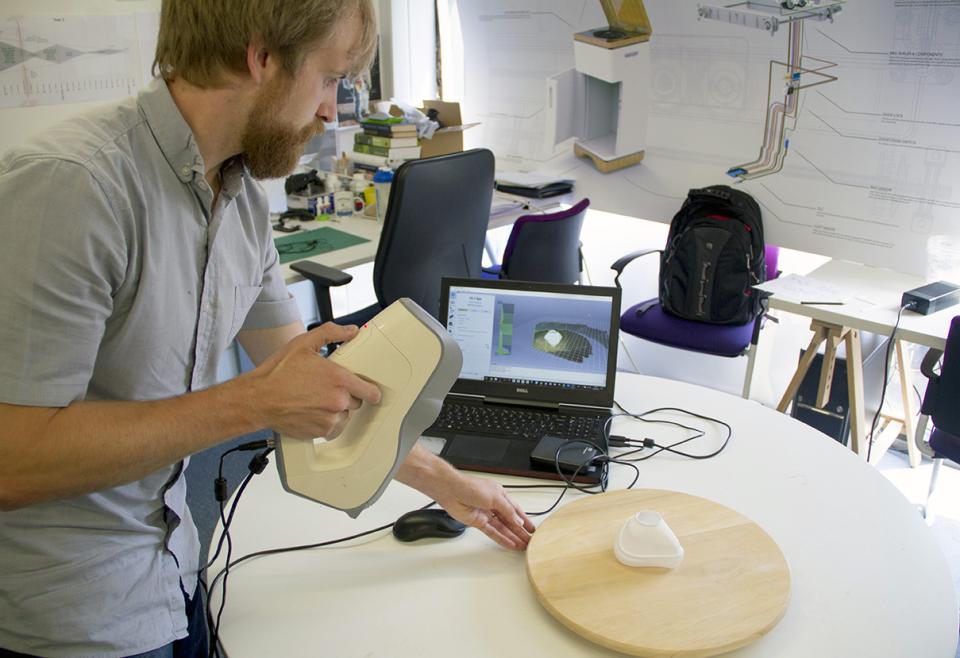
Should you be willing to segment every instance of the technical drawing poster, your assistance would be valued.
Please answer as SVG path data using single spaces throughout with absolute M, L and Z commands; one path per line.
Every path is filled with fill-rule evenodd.
M 668 222 L 690 188 L 719 183 L 739 185 L 756 198 L 763 208 L 768 243 L 923 274 L 935 252 L 960 233 L 960 0 L 848 0 L 833 21 L 804 20 L 802 48 L 805 68 L 817 68 L 816 59 L 837 65 L 823 71 L 837 80 L 800 90 L 795 116 L 785 125 L 782 164 L 742 182 L 726 173 L 733 167 L 759 159 L 770 100 L 787 81 L 769 83 L 771 63 L 788 61 L 788 28 L 773 32 L 698 17 L 698 5 L 724 6 L 735 3 L 682 0 L 646 0 L 645 5 L 652 24 L 650 102 L 646 154 L 642 164 L 602 175 L 586 160 L 573 158 L 569 142 L 553 147 L 544 131 L 545 79 L 574 66 L 572 33 L 604 25 L 599 3 L 592 0 L 535 1 L 448 0 L 447 29 L 454 23 L 462 36 L 462 53 L 454 53 L 463 76 L 461 99 L 466 121 L 480 121 L 467 140 L 494 148 L 501 169 L 538 169 L 579 179 L 596 208 Z
M 0 107 L 17 107 L 99 101 L 128 96 L 136 93 L 143 76 L 137 34 L 137 19 L 133 14 L 110 15 L 65 15 L 46 15 L 8 16 L 0 18 Z

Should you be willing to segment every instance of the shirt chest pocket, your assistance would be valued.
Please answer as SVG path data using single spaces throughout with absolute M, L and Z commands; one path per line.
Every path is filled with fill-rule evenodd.
M 229 338 L 232 340 L 240 330 L 250 310 L 260 294 L 264 286 L 239 285 L 235 287 L 234 293 L 232 317 L 229 333 Z

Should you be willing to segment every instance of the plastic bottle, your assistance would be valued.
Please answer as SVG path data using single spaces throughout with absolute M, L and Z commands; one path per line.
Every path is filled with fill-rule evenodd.
M 355 172 L 352 177 L 350 186 L 354 196 L 354 214 L 362 213 L 366 205 L 366 201 L 364 195 L 365 188 L 370 184 L 363 172 Z
M 380 167 L 374 174 L 373 180 L 376 191 L 376 199 L 377 217 L 378 221 L 383 222 L 384 220 L 389 200 L 390 189 L 394 175 L 392 170 L 387 167 Z

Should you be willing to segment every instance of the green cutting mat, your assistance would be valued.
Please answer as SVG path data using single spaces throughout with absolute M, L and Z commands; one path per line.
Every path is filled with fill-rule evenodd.
M 323 227 L 317 229 L 299 232 L 295 234 L 274 239 L 282 264 L 367 242 L 370 240 L 329 227 Z

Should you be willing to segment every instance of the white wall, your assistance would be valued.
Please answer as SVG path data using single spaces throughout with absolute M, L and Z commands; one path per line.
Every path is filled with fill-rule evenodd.
M 423 100 L 437 98 L 436 67 L 435 7 L 433 2 L 422 0 L 380 0 L 378 7 L 381 32 L 381 67 L 382 94 L 385 99 L 396 98 L 418 107 Z

